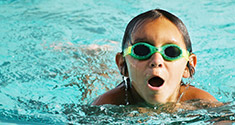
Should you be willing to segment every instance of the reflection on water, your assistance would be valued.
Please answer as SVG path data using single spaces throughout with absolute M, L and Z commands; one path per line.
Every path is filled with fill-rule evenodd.
M 127 1 L 120 0 L 111 2 L 89 0 L 85 1 L 77 0 L 79 1 L 69 0 L 65 1 L 55 0 L 51 1 L 35 0 L 28 1 L 5 0 L 0 2 L 0 101 L 0 122 L 28 124 L 40 123 L 51 124 L 77 123 L 124 124 L 144 123 L 149 124 L 180 124 L 189 123 L 204 124 L 228 120 L 234 120 L 235 105 L 234 100 L 235 95 L 234 48 L 234 17 L 232 11 L 234 7 L 233 3 L 221 1 L 205 1 L 201 2 L 189 1 L 186 3 L 183 1 L 166 1 L 139 0 L 135 1 L 131 0 Z M 142 12 L 157 7 L 167 9 L 180 17 L 184 21 L 188 28 L 192 39 L 194 51 L 198 57 L 198 64 L 192 85 L 207 91 L 217 98 L 220 101 L 229 104 L 219 107 L 208 107 L 198 102 L 193 102 L 182 105 L 186 107 L 195 106 L 200 109 L 187 111 L 183 109 L 172 113 L 172 106 L 166 105 L 158 105 L 157 107 L 119 106 L 106 105 L 104 106 L 92 106 L 88 105 L 91 101 L 99 95 L 118 85 L 121 81 L 121 77 L 115 64 L 115 55 L 120 49 L 121 39 L 127 22 L 135 15 Z M 176 6 L 181 6 L 181 8 L 176 8 Z M 133 4 L 135 2 L 140 4 Z
M 36 123 L 59 124 L 66 123 L 77 124 L 75 123 L 84 124 L 110 124 L 108 123 L 117 124 L 134 124 L 138 123 L 145 124 L 184 124 L 188 123 L 207 124 L 215 123 L 230 122 L 235 121 L 234 109 L 235 109 L 234 104 L 227 104 L 227 105 L 215 108 L 211 108 L 196 110 L 179 110 L 176 112 L 170 113 L 166 111 L 167 108 L 171 108 L 164 105 L 159 105 L 159 107 L 149 107 L 127 106 L 117 106 L 111 105 L 95 106 L 85 105 L 71 104 L 55 105 L 45 104 L 33 101 L 25 102 L 21 100 L 21 105 L 28 107 L 28 110 L 7 110 L 1 111 L 1 121 L 9 122 L 24 123 L 26 119 L 29 123 Z

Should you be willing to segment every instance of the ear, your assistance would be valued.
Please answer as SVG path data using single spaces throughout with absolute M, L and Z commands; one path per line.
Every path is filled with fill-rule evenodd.
M 195 68 L 197 63 L 197 58 L 195 54 L 191 54 L 189 57 L 189 62 L 188 60 L 189 65 Z M 190 76 L 190 72 L 188 67 L 186 65 L 183 75 L 184 78 L 189 78 Z M 194 70 L 193 72 L 195 72 Z
M 117 65 L 119 70 L 122 75 L 127 76 L 128 76 L 127 65 L 126 67 L 125 58 L 124 59 L 123 54 L 119 52 L 119 53 L 116 54 L 116 65 Z

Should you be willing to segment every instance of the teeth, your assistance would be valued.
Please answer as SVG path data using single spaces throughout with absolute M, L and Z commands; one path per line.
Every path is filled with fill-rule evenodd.
M 152 86 L 155 87 L 159 87 L 163 85 L 164 81 L 162 78 L 158 77 L 154 77 L 150 79 L 148 83 Z

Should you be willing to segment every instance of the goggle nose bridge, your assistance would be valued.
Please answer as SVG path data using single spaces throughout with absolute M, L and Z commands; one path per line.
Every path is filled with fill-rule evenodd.
M 150 54 L 153 55 L 154 53 L 158 53 L 162 55 L 160 56 L 163 56 L 162 51 L 162 47 L 157 47 L 151 46 L 150 50 L 151 48 L 150 52 L 151 50 Z

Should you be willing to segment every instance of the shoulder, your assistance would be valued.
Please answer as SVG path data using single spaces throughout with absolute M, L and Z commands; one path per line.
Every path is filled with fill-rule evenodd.
M 94 102 L 93 101 L 92 105 L 102 105 L 107 104 L 120 105 L 124 105 L 125 103 L 125 89 L 124 89 L 122 84 L 113 89 L 103 94 L 96 98 Z
M 193 86 L 189 86 L 187 90 L 186 86 L 182 86 L 180 91 L 183 92 L 184 92 L 184 94 L 182 98 L 182 101 L 186 101 L 191 100 L 198 99 L 206 101 L 214 102 L 218 102 L 218 100 L 209 93 L 201 89 L 197 88 Z

